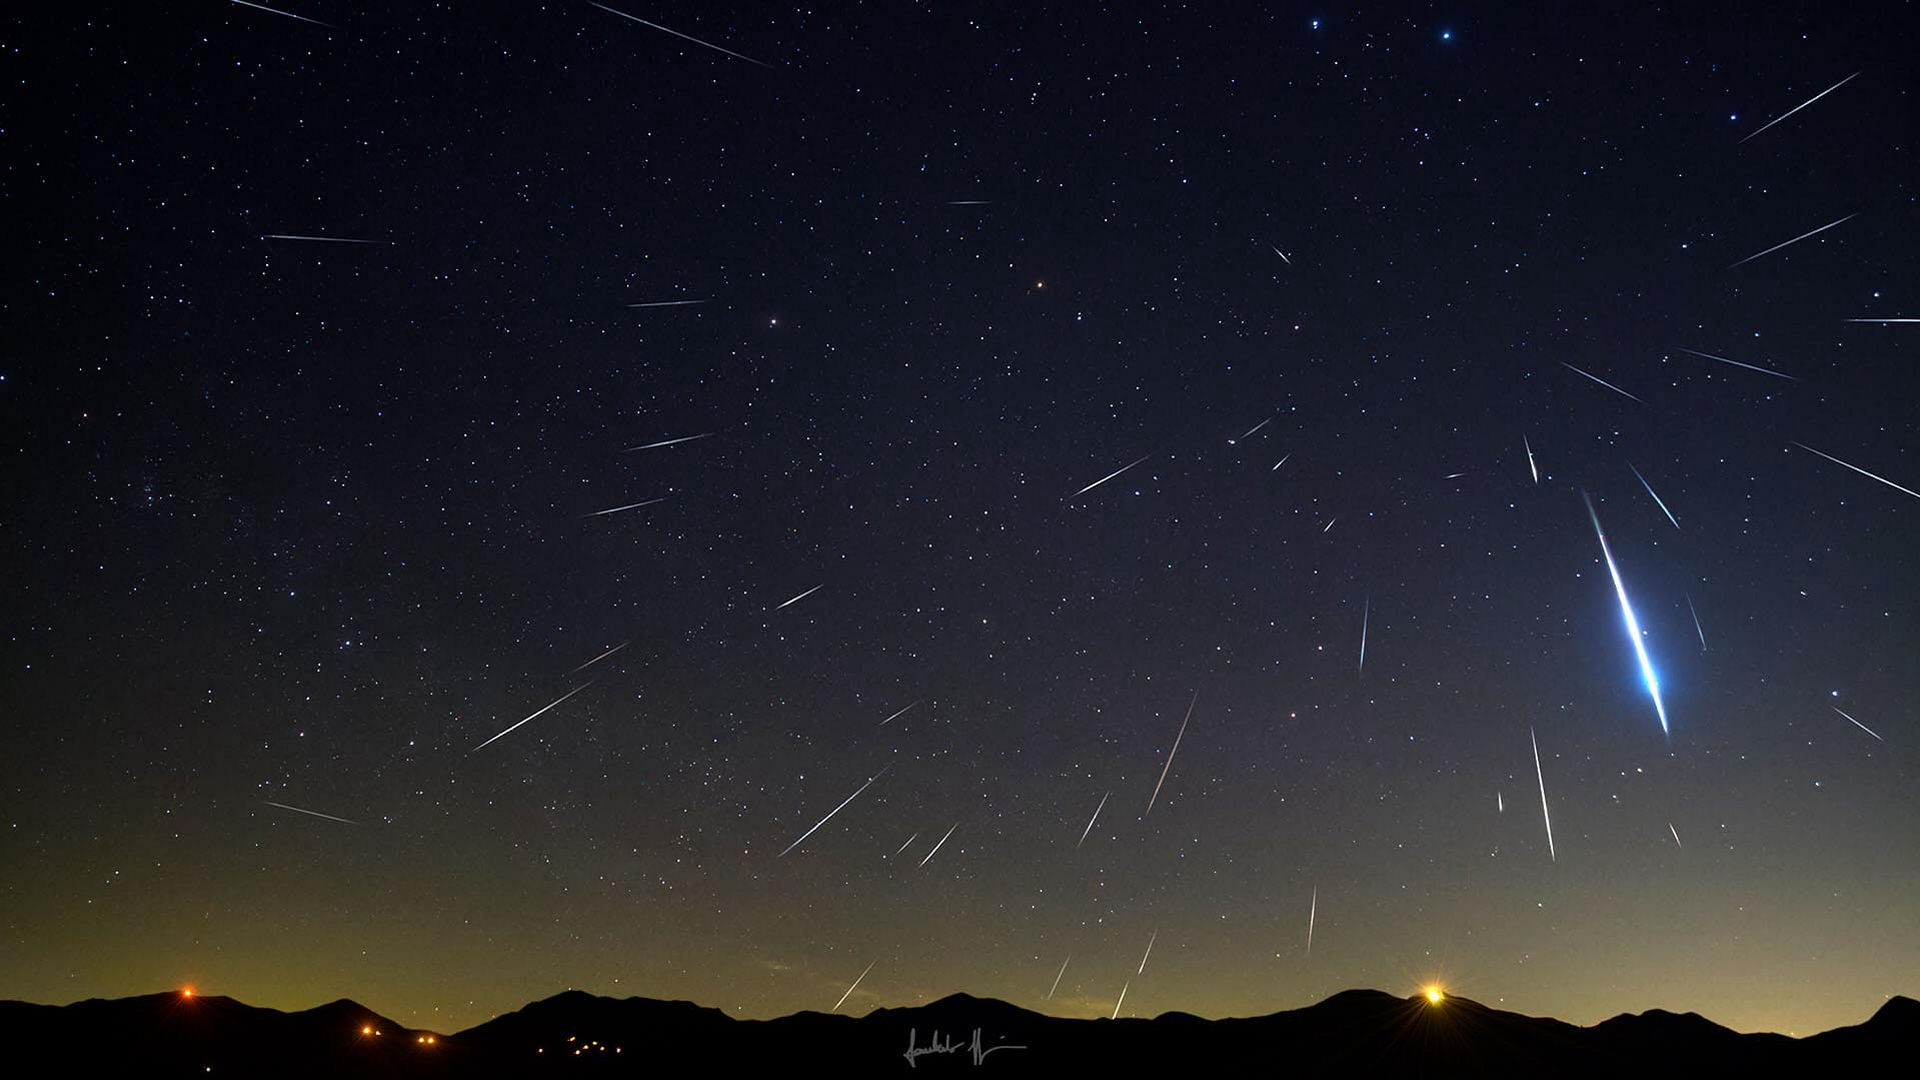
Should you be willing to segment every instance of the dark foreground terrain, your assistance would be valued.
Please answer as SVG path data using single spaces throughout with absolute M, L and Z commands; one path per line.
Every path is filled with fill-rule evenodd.
M 12 1060 L 0 1072 L 13 1076 L 459 1077 L 705 1075 L 1136 1075 L 1159 1070 L 1200 1070 L 1201 1075 L 1754 1075 L 1906 1075 L 1920 1057 L 1920 1001 L 1893 997 L 1864 1023 L 1798 1039 L 1772 1034 L 1739 1034 L 1698 1016 L 1657 1011 L 1619 1016 L 1588 1028 L 1492 1009 L 1463 998 L 1406 998 L 1355 989 L 1302 1009 L 1251 1018 L 1208 1021 L 1181 1013 L 1121 1021 L 1060 1019 L 962 993 L 916 1008 L 879 1009 L 861 1018 L 805 1012 L 769 1021 L 744 1021 L 689 1003 L 562 993 L 454 1035 L 410 1030 L 346 999 L 294 1014 L 258 1008 L 227 998 L 163 994 L 53 1006 L 0 1001 L 0 1034 Z

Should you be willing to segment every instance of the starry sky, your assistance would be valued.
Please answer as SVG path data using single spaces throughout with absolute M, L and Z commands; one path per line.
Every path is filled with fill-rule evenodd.
M 0 362 L 0 996 L 56 1002 L 185 986 L 288 1009 L 349 995 L 405 1023 L 451 1031 L 565 988 L 698 1001 L 744 1017 L 918 1003 L 959 990 L 1069 1016 L 1255 1015 L 1364 985 L 1407 993 L 1431 978 L 1482 1002 L 1583 1023 L 1654 1006 L 1799 1034 L 1861 1020 L 1920 969 L 1920 467 L 1920 325 L 1847 320 L 1917 316 L 1914 23 L 1896 7 L 1633 5 L 719 5 L 219 3 L 8 10 L 0 172 L 10 223 Z M 1649 660 L 1641 669 L 1609 552 Z

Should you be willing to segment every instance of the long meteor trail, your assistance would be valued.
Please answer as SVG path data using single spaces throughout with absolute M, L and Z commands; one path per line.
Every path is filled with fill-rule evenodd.
M 286 804 L 270 801 L 264 801 L 266 805 L 336 822 L 352 825 L 357 825 L 358 823 L 347 819 Z
M 589 5 L 704 47 L 771 70 L 779 70 L 772 65 L 652 22 L 589 0 Z
M 878 726 L 883 727 L 918 705 L 921 702 L 917 700 L 900 709 L 883 720 Z
M 1562 362 L 1562 366 L 1616 393 L 1641 403 L 1646 404 L 1643 400 L 1628 392 L 1573 365 Z
M 957 828 L 958 822 L 956 822 L 942 838 L 934 846 L 922 860 L 919 865 L 921 868 L 925 866 Z
M 648 450 L 711 437 L 715 433 L 710 432 L 694 435 L 672 438 L 647 444 L 626 448 L 625 452 Z
M 252 8 L 331 29 L 339 29 L 335 25 L 295 14 L 245 0 L 230 0 L 234 3 Z
M 644 507 L 665 501 L 665 497 L 661 497 L 582 514 L 583 518 L 607 515 Z
M 1810 98 L 1806 101 L 1774 119 L 1740 140 L 1741 145 L 1777 124 L 1817 101 L 1824 96 L 1855 78 L 1861 72 L 1855 72 Z
M 1109 790 L 1103 797 L 1083 831 L 1083 835 L 1076 844 L 1076 851 L 1082 846 L 1103 809 L 1111 793 Z
M 476 752 L 528 722 L 566 701 L 592 684 L 593 680 L 574 689 L 475 747 L 469 753 Z
M 1306 956 L 1310 959 L 1314 933 L 1315 920 L 1317 913 L 1317 883 L 1313 888 L 1310 904 L 1309 925 L 1307 933 Z
M 1149 815 L 1167 775 L 1189 720 L 1197 703 L 1197 689 L 1188 711 L 1176 736 L 1176 740 L 1171 749 L 1168 757 L 1150 800 L 1146 813 Z
M 1129 464 L 1086 486 L 1066 498 L 1070 500 L 1095 488 L 1120 475 L 1148 459 L 1152 455 L 1146 455 Z
M 1707 651 L 1707 645 L 1703 630 L 1695 608 L 1691 600 L 1690 595 L 1686 595 L 1686 600 L 1702 646 L 1703 653 Z
M 575 674 L 619 652 L 631 644 L 629 640 L 606 650 L 597 656 L 571 670 L 566 674 L 571 675 Z
M 854 990 L 877 963 L 877 957 L 849 987 L 831 1011 L 837 1012 Z
M 1727 269 L 1735 268 L 1842 224 L 1858 214 L 1850 214 L 1842 218 L 1759 252 L 1730 265 Z
M 1798 377 L 1771 369 L 1684 347 L 1674 346 L 1680 351 L 1726 364 L 1794 381 L 1799 381 Z
M 1544 823 L 1550 851 L 1550 861 L 1557 861 L 1551 829 L 1551 824 L 1537 744 L 1537 738 L 1530 727 L 1530 738 L 1532 742 L 1534 759 L 1536 764 L 1536 774 L 1540 790 Z
M 1526 453 L 1531 475 L 1534 483 L 1539 484 L 1539 477 L 1533 452 L 1531 451 L 1530 442 L 1523 433 L 1523 443 Z
M 1905 487 L 1832 456 L 1801 443 L 1795 442 L 1793 444 L 1888 486 L 1920 499 L 1920 493 Z
M 1047 998 L 1048 1000 L 1052 1000 L 1069 962 L 1071 958 L 1070 953 L 1061 966 Z
M 824 582 L 821 585 L 817 585 L 777 605 L 774 610 L 779 610 L 796 603 L 824 587 Z
M 827 815 L 780 853 L 781 858 L 800 844 L 867 789 L 871 784 L 887 771 L 887 767 L 883 767 L 881 771 L 877 773 Z
M 1363 624 L 1359 655 L 1357 674 L 1363 674 L 1366 650 L 1368 627 L 1370 616 L 1370 595 L 1365 599 L 1365 606 L 1363 612 Z
M 1844 711 L 1836 707 L 1830 706 L 1833 710 L 1876 739 L 1883 742 L 1885 740 L 1875 732 Z
M 1669 734 L 1668 722 L 1659 690 L 1658 680 L 1645 647 L 1642 633 L 1626 593 L 1622 579 L 1590 499 L 1582 493 L 1594 526 L 1622 609 L 1624 622 L 1648 689 L 1656 707 L 1663 734 Z
M 1633 473 L 1676 529 L 1680 529 L 1677 520 L 1644 477 L 1631 462 L 1628 462 L 1629 468 Z

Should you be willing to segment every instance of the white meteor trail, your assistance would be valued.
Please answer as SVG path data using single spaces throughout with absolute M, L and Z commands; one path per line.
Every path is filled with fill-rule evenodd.
M 1270 417 L 1262 421 L 1236 439 L 1228 439 L 1229 445 L 1235 445 L 1240 441 L 1250 437 L 1252 434 L 1256 433 L 1270 423 L 1274 417 Z
M 1892 317 L 1860 317 L 1848 318 L 1843 321 L 1857 323 L 1898 324 L 1909 324 L 1920 323 L 1920 317 L 1906 316 L 1896 316 Z
M 1359 660 L 1357 674 L 1363 674 L 1366 650 L 1368 627 L 1370 616 L 1370 595 L 1365 599 L 1365 606 L 1363 610 L 1363 622 L 1362 635 L 1360 643 Z
M 1152 455 L 1146 455 L 1129 464 L 1086 486 L 1066 498 L 1070 500 L 1095 488 L 1120 475 L 1148 459 Z
M 1167 775 L 1189 720 L 1197 703 L 1197 689 L 1188 711 L 1176 736 L 1176 740 L 1171 749 L 1165 765 L 1150 799 L 1146 814 L 1150 814 L 1152 808 Z
M 1337 515 L 1333 518 L 1331 518 L 1322 531 L 1324 536 L 1331 528 L 1337 520 Z
M 1291 259 L 1275 245 L 1269 242 L 1269 246 L 1274 250 L 1275 254 L 1282 258 L 1284 264 L 1291 266 Z
M 593 679 L 589 682 L 573 689 L 564 695 L 475 747 L 469 753 L 476 752 L 528 722 L 562 703 L 593 684 Z
M 849 987 L 831 1011 L 836 1013 L 867 974 L 877 962 L 877 957 Z
M 1310 904 L 1309 925 L 1307 934 L 1306 955 L 1310 959 L 1317 911 L 1317 883 L 1313 888 Z
M 347 819 L 272 801 L 264 801 L 266 805 L 336 822 L 353 825 L 357 825 L 358 823 Z
M 916 701 L 902 708 L 880 722 L 878 726 L 883 727 L 892 721 L 918 705 L 921 701 Z
M 1463 472 L 1459 473 L 1448 474 L 1442 478 L 1444 480 L 1449 480 L 1463 477 L 1467 474 Z
M 631 309 L 644 309 L 705 304 L 708 300 L 702 299 L 683 299 L 679 300 L 658 301 L 631 303 L 624 305 Z
M 665 497 L 657 498 L 583 514 L 583 518 L 607 515 L 656 504 L 665 501 Z
M 1076 844 L 1076 851 L 1080 848 L 1089 834 L 1112 792 L 1108 791 L 1103 797 L 1083 831 L 1083 835 Z
M 1658 680 L 1646 650 L 1642 633 L 1625 591 L 1624 584 L 1590 500 L 1582 493 L 1602 548 L 1604 557 L 1622 609 L 1624 622 L 1651 697 L 1655 703 L 1663 734 L 1670 732 L 1659 689 Z
M 1683 847 L 1679 838 L 1676 830 L 1671 822 L 1668 822 L 1670 832 L 1674 839 L 1677 847 Z
M 871 784 L 887 771 L 887 767 L 883 767 L 881 771 L 873 776 L 843 802 L 780 853 L 781 858 L 800 844 L 867 789 Z
M 1123 989 L 1116 1003 L 1111 1019 L 1117 1020 L 1118 1013 L 1124 1002 L 1128 987 L 1130 987 L 1130 979 L 1123 985 Z
M 1843 710 L 1830 706 L 1833 710 L 1876 739 L 1883 742 L 1885 740 L 1875 732 Z
M 1703 653 L 1707 651 L 1707 644 L 1704 635 L 1704 631 L 1698 618 L 1697 613 L 1689 594 L 1684 594 L 1701 643 Z
M 1674 346 L 1680 351 L 1726 364 L 1771 375 L 1777 377 L 1794 381 L 1800 381 L 1798 377 L 1771 369 L 1746 363 L 1684 347 Z
M 1861 72 L 1855 72 L 1797 106 L 1764 125 L 1741 140 L 1741 145 L 1753 138 L 1835 90 L 1857 76 Z
M 711 43 L 702 40 L 589 0 L 590 5 L 605 11 L 713 50 L 771 70 L 778 70 L 774 66 Z
M 961 206 L 984 205 L 990 204 L 991 200 L 950 200 L 947 205 Z
M 906 849 L 918 836 L 917 830 L 911 837 L 896 850 L 895 855 L 896 857 Z
M 925 866 L 957 828 L 958 822 L 956 822 L 934 847 L 928 853 L 921 861 L 919 865 L 921 868 Z
M 1139 975 L 1144 973 L 1144 968 L 1149 957 L 1155 940 L 1157 939 L 1157 927 L 1152 933 L 1136 974 Z
M 820 585 L 817 585 L 799 594 L 776 606 L 775 610 L 779 610 L 791 605 L 811 595 L 815 592 L 824 587 L 824 582 Z
M 1562 362 L 1562 366 L 1621 395 L 1641 403 L 1646 404 L 1643 400 L 1628 392 L 1573 365 Z
M 1531 475 L 1534 483 L 1539 484 L 1539 477 L 1533 453 L 1530 447 L 1530 442 L 1523 433 L 1523 445 L 1525 448 Z
M 597 656 L 569 671 L 567 675 L 575 674 L 626 648 L 632 642 L 628 640 L 606 650 Z
M 1503 792 L 1496 791 L 1497 812 L 1504 814 L 1504 803 Z
M 1291 451 L 1285 455 L 1275 464 L 1270 471 L 1277 471 L 1291 456 Z
M 1643 487 L 1669 519 L 1676 529 L 1681 528 L 1669 509 L 1646 480 L 1632 463 L 1628 462 L 1629 468 L 1641 483 Z
M 1536 764 L 1536 773 L 1540 789 L 1544 822 L 1550 851 L 1550 861 L 1557 861 L 1557 857 L 1552 836 L 1550 818 L 1544 785 L 1544 779 L 1537 746 L 1537 740 L 1531 727 L 1530 738 L 1533 744 L 1533 753 Z
M 331 29 L 339 29 L 335 25 L 262 5 L 244 0 L 231 0 L 231 2 L 260 10 Z
M 1061 966 L 1047 998 L 1049 1001 L 1053 998 L 1055 993 L 1071 958 L 1070 953 Z
M 263 238 L 269 239 L 371 245 L 387 245 L 386 241 L 323 236 L 280 234 L 265 234 Z
M 1796 442 L 1793 444 L 1800 447 L 1895 489 L 1916 497 L 1920 499 L 1920 493 L 1905 487 L 1839 459 L 1801 443 Z
M 1740 266 L 1837 226 L 1849 220 L 1858 214 L 1851 214 L 1759 252 L 1728 266 L 1729 270 Z
M 673 438 L 651 443 L 627 448 L 623 452 L 630 452 L 648 450 L 711 437 L 714 433 L 710 432 L 700 434 Z

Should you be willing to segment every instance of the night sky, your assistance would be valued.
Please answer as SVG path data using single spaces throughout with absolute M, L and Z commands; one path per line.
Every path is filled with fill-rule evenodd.
M 186 986 L 289 1009 L 349 995 L 406 1023 L 450 1031 L 563 989 L 693 1000 L 748 1018 L 835 1007 L 854 1013 L 965 991 L 1055 1013 L 1254 1015 L 1365 985 L 1408 994 L 1431 978 L 1488 1004 L 1585 1023 L 1654 1006 L 1799 1034 L 1862 1020 L 1920 969 L 1920 495 L 1920 324 L 1848 320 L 1920 316 L 1913 12 L 1864 6 L 1244 6 L 632 4 L 354 5 L 51 5 L 4 15 L 0 171 L 9 234 L 0 312 L 0 995 L 54 1003 Z

